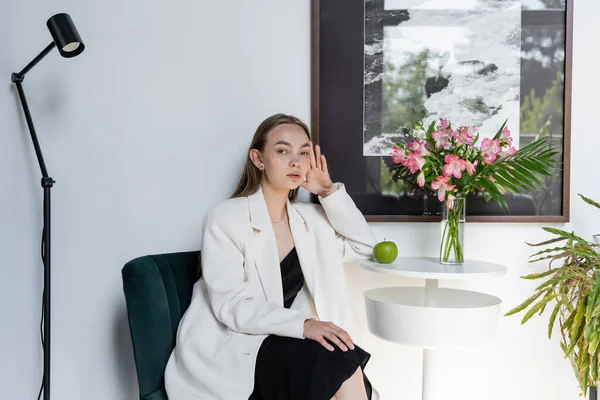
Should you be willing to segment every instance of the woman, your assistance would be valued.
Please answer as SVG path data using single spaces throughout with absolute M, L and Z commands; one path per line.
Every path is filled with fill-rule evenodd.
M 342 263 L 346 260 L 371 257 L 375 239 L 363 216 L 346 193 L 343 185 L 331 182 L 325 157 L 317 146 L 313 147 L 307 126 L 295 117 L 278 114 L 267 119 L 258 127 L 251 144 L 242 178 L 232 198 L 214 207 L 205 217 L 202 248 L 202 278 L 195 284 L 191 304 L 179 324 L 176 346 L 169 360 L 165 374 L 165 385 L 170 400 L 207 399 L 224 400 L 360 400 L 371 399 L 371 386 L 362 373 L 370 355 L 353 343 L 356 332 Z M 322 206 L 296 202 L 299 186 L 317 195 Z

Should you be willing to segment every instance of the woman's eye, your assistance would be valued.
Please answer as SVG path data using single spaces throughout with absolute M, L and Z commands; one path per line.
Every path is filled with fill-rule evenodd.
M 305 151 L 300 153 L 302 154 L 300 155 L 304 156 L 308 156 L 309 154 L 310 153 Z
M 282 154 L 286 153 L 286 150 L 284 149 L 278 149 L 277 152 L 278 154 Z

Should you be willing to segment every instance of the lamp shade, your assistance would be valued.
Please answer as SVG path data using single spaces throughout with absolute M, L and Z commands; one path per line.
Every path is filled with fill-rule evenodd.
M 48 19 L 47 26 L 60 53 L 64 57 L 69 58 L 77 56 L 83 51 L 85 47 L 75 26 L 70 16 L 65 13 L 61 13 L 55 15 Z

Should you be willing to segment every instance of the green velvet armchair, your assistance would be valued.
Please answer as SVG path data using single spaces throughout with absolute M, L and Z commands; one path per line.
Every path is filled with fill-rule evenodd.
M 190 304 L 193 286 L 197 279 L 197 269 L 201 252 L 196 251 L 143 256 L 130 261 L 122 269 L 123 288 L 125 297 L 130 331 L 132 339 L 140 396 L 140 400 L 168 400 L 164 387 L 164 373 L 168 359 L 174 347 L 177 328 L 183 314 Z

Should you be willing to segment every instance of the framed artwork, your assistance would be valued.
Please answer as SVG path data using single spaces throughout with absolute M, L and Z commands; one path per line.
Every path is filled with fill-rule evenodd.
M 312 131 L 315 143 L 319 144 L 327 158 L 332 180 L 344 182 L 349 194 L 369 221 L 440 221 L 441 203 L 430 193 L 421 192 L 403 182 L 394 182 L 387 169 L 392 161 L 389 155 L 394 143 L 406 141 L 415 121 L 447 118 L 455 125 L 478 126 L 481 139 L 493 136 L 505 119 L 518 148 L 546 135 L 556 150 L 559 163 L 553 176 L 545 179 L 545 189 L 514 195 L 506 194 L 509 211 L 502 209 L 492 201 L 486 202 L 480 194 L 470 194 L 466 202 L 467 221 L 480 222 L 567 222 L 569 218 L 569 188 L 572 26 L 573 0 L 312 0 Z

